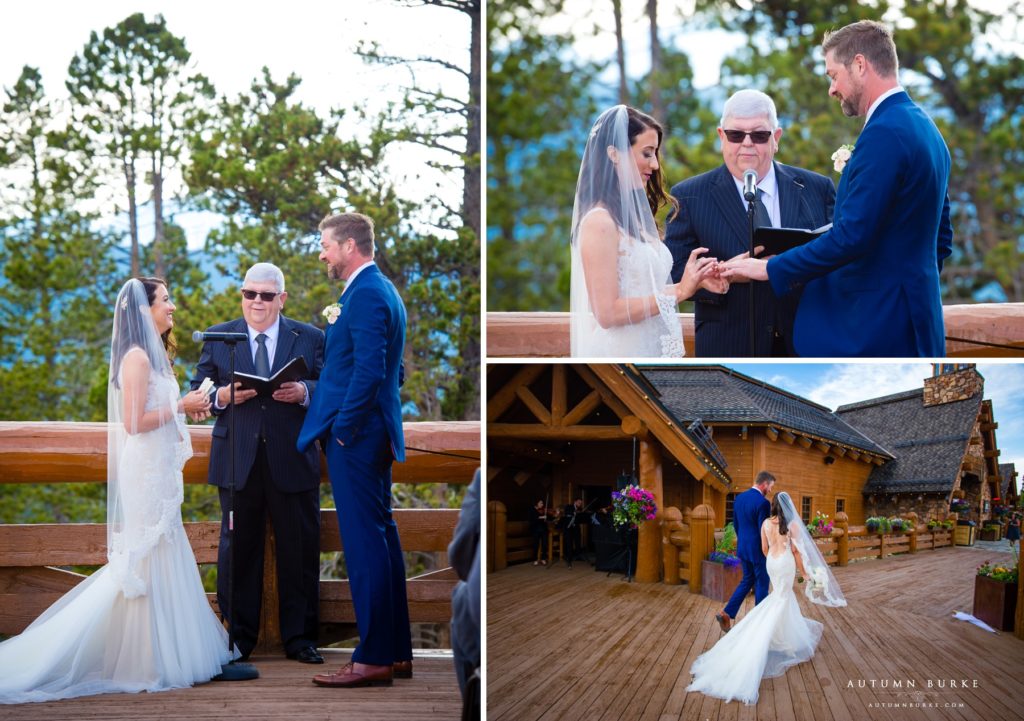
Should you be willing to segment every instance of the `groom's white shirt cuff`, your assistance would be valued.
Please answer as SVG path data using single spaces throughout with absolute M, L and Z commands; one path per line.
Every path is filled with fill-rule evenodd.
M 887 91 L 881 95 L 873 102 L 868 111 L 865 118 L 865 126 L 866 126 L 877 107 L 887 98 L 899 92 L 904 92 L 904 88 L 900 85 L 897 86 Z

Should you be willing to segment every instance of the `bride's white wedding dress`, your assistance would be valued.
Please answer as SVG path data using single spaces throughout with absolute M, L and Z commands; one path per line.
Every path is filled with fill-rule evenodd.
M 699 692 L 728 701 L 739 700 L 750 705 L 756 703 L 761 679 L 781 676 L 790 667 L 808 660 L 813 656 L 822 634 L 822 623 L 802 616 L 793 587 L 796 569 L 789 536 L 779 536 L 771 521 L 765 521 L 775 538 L 765 562 L 772 588 L 771 593 L 748 613 L 708 651 L 696 659 L 691 669 L 693 680 L 686 690 Z
M 180 417 L 148 432 L 127 436 L 119 465 L 124 521 L 108 552 L 109 562 L 57 601 L 19 635 L 0 644 L 0 703 L 44 701 L 109 692 L 159 691 L 203 682 L 220 673 L 221 665 L 229 661 L 226 631 L 210 608 L 181 518 L 183 464 L 192 454 L 191 443 Z M 177 403 L 178 389 L 175 379 L 152 372 L 146 398 L 146 411 L 172 400 Z
M 586 321 L 578 336 L 573 356 L 584 357 L 650 358 L 683 357 L 685 353 L 675 298 L 661 291 L 670 283 L 673 260 L 671 252 L 659 239 L 644 242 L 631 238 L 620 232 L 618 255 L 618 272 L 619 296 L 623 298 L 648 296 L 654 293 L 658 301 L 659 313 L 645 319 L 639 319 L 628 325 L 602 328 L 591 312 Z M 584 273 L 581 261 L 572 272 Z M 606 212 L 596 207 L 595 211 Z M 576 252 L 574 260 L 580 256 Z

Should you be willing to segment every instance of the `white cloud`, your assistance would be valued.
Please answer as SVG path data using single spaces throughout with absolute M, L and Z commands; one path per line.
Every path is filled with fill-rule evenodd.
M 802 396 L 833 410 L 842 405 L 867 400 L 922 387 L 923 380 L 932 374 L 931 365 L 923 363 L 905 364 L 882 364 L 858 363 L 835 365 L 822 377 L 801 391 Z

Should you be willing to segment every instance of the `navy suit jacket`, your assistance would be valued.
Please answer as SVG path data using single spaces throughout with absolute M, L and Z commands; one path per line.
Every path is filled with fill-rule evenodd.
M 402 426 L 400 391 L 406 322 L 406 309 L 395 287 L 374 264 L 362 270 L 346 288 L 339 301 L 342 309 L 335 322 L 327 327 L 324 371 L 297 442 L 299 448 L 305 450 L 316 440 L 329 435 L 349 446 L 357 439 L 370 414 L 378 413 L 382 416 L 395 460 L 404 461 L 404 438 Z
M 733 511 L 734 518 L 733 522 L 737 535 L 737 556 L 742 560 L 754 562 L 764 562 L 764 555 L 762 550 L 760 533 L 761 525 L 769 517 L 771 504 L 758 489 L 753 487 L 736 496 L 734 500 Z
M 888 97 L 879 105 L 858 138 L 854 151 L 840 178 L 833 230 L 808 243 L 769 260 L 767 268 L 770 282 L 778 294 L 804 284 L 795 327 L 795 344 L 799 355 L 825 357 L 941 357 L 946 354 L 939 277 L 943 260 L 951 254 L 953 231 L 949 216 L 948 182 L 951 156 L 935 124 L 903 91 Z
M 690 252 L 697 247 L 706 247 L 710 251 L 703 256 L 726 260 L 749 250 L 749 229 L 746 208 L 736 189 L 734 179 L 723 164 L 718 168 L 678 183 L 670 191 L 679 203 L 679 211 L 667 225 L 665 242 L 673 254 L 673 282 L 679 282 Z M 749 294 L 752 285 L 755 296 L 756 357 L 771 356 L 773 330 L 778 330 L 786 340 L 789 352 L 793 354 L 793 324 L 799 298 L 799 292 L 780 299 L 766 282 L 734 283 L 726 294 L 717 294 L 701 289 L 695 296 L 695 348 L 697 357 L 750 357 L 749 318 Z M 775 162 L 774 166 L 779 196 L 781 226 L 813 229 L 831 222 L 836 193 L 832 179 L 815 173 Z
M 300 404 L 278 402 L 269 396 L 252 398 L 232 409 L 213 410 L 217 417 L 213 432 L 208 479 L 210 484 L 225 488 L 229 486 L 230 449 L 229 438 L 230 418 L 234 412 L 237 441 L 235 449 L 235 490 L 244 488 L 255 458 L 261 433 L 265 433 L 267 456 L 273 481 L 278 489 L 285 492 L 305 491 L 319 486 L 320 478 L 319 456 L 315 447 L 301 453 L 296 449 L 296 440 L 307 412 Z M 309 373 L 305 381 L 312 403 L 323 363 L 324 333 L 314 326 L 289 319 L 282 315 L 279 319 L 279 333 L 271 372 L 275 372 L 293 358 L 304 357 Z M 228 345 L 220 342 L 206 342 L 190 386 L 194 391 L 207 376 L 219 387 L 230 383 L 230 361 Z M 239 343 L 235 357 L 235 371 L 256 374 L 249 343 Z M 243 317 L 232 321 L 212 326 L 208 331 L 247 333 L 247 325 Z

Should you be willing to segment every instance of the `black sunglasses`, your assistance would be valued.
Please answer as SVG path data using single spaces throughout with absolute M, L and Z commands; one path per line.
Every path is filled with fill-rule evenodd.
M 265 291 L 257 291 L 246 289 L 242 289 L 241 292 L 244 298 L 251 301 L 256 299 L 258 295 L 263 301 L 268 302 L 273 301 L 281 293 Z
M 744 141 L 745 136 L 749 135 L 753 144 L 766 144 L 772 135 L 772 131 L 763 130 L 753 131 L 731 130 L 723 130 L 726 137 L 730 142 L 739 144 Z

